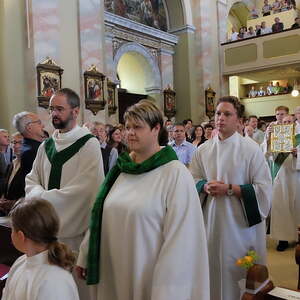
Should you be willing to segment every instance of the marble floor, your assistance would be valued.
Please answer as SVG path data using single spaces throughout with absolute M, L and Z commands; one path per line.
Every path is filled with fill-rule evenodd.
M 268 265 L 269 275 L 275 286 L 285 287 L 291 289 L 297 289 L 298 277 L 298 266 L 295 261 L 295 244 L 290 245 L 288 249 L 283 252 L 276 251 L 277 242 L 269 238 L 267 239 L 268 257 Z

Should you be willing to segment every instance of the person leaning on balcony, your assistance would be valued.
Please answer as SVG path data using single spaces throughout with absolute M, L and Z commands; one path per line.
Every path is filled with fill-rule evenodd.
M 271 28 L 266 26 L 266 22 L 264 20 L 261 24 L 260 35 L 262 35 L 272 33 L 272 29 Z
M 232 35 L 231 33 L 230 41 L 234 41 L 238 40 L 238 32 L 234 29 L 236 28 L 232 28 Z
M 256 24 L 255 27 L 256 36 L 257 36 L 261 35 L 261 25 L 260 24 Z
M 295 19 L 295 23 L 291 26 L 291 29 L 295 29 L 300 28 L 300 17 L 296 17 Z
M 245 34 L 245 38 L 249 38 L 254 37 L 256 36 L 256 32 L 254 30 L 252 26 L 251 25 L 248 29 L 248 31 L 246 35 Z
M 262 14 L 263 16 L 267 16 L 271 14 L 272 7 L 268 2 L 268 0 L 264 0 L 264 6 L 262 8 Z
M 284 25 L 281 21 L 280 23 L 280 20 L 277 16 L 274 20 L 275 22 L 272 26 L 272 32 L 275 33 L 283 31 L 284 27 Z
M 272 6 L 273 13 L 276 14 L 274 13 L 279 13 L 281 10 L 281 2 L 279 0 L 275 0 Z

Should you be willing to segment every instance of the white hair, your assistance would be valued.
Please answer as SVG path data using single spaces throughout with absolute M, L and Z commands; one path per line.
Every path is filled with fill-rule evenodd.
M 0 132 L 8 133 L 8 130 L 4 129 L 0 129 Z
M 13 125 L 17 130 L 18 131 L 22 134 L 26 131 L 26 127 L 31 121 L 32 123 L 32 119 L 30 118 L 31 112 L 24 111 L 17 114 L 13 117 L 13 122 L 12 120 Z

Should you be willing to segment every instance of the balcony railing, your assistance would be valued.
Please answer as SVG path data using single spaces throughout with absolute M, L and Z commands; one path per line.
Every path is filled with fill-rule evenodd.
M 300 29 L 291 29 L 293 30 L 288 30 L 278 33 L 271 34 L 255 37 L 231 43 L 226 43 L 221 45 L 223 54 L 222 65 L 223 63 L 223 75 L 232 75 L 244 72 L 279 66 L 290 64 L 300 63 Z

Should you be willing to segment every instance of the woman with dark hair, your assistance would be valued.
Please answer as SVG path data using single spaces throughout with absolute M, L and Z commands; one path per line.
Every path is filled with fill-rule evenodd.
M 117 149 L 119 155 L 124 152 L 128 152 L 128 148 L 127 147 L 122 141 L 122 137 L 121 130 L 117 127 L 115 126 L 110 129 L 108 133 L 108 140 L 107 144 L 111 147 L 113 147 Z
M 197 147 L 199 146 L 206 141 L 204 134 L 204 130 L 202 126 L 200 125 L 196 125 L 193 132 L 192 137 L 192 144 Z
M 81 267 L 77 267 L 78 276 L 85 278 L 87 273 L 87 284 L 94 284 L 96 299 L 133 300 L 143 300 L 147 299 L 164 300 L 184 299 L 195 300 L 204 300 L 209 299 L 208 264 L 208 255 L 201 207 L 193 179 L 187 168 L 179 162 L 175 153 L 170 146 L 163 146 L 168 140 L 168 136 L 163 124 L 163 115 L 152 101 L 143 100 L 127 109 L 124 116 L 127 140 L 131 153 L 124 153 L 119 156 L 116 166 L 110 171 L 101 187 L 92 211 L 90 230 L 81 246 L 78 262 Z M 87 258 L 87 270 L 83 268 Z

